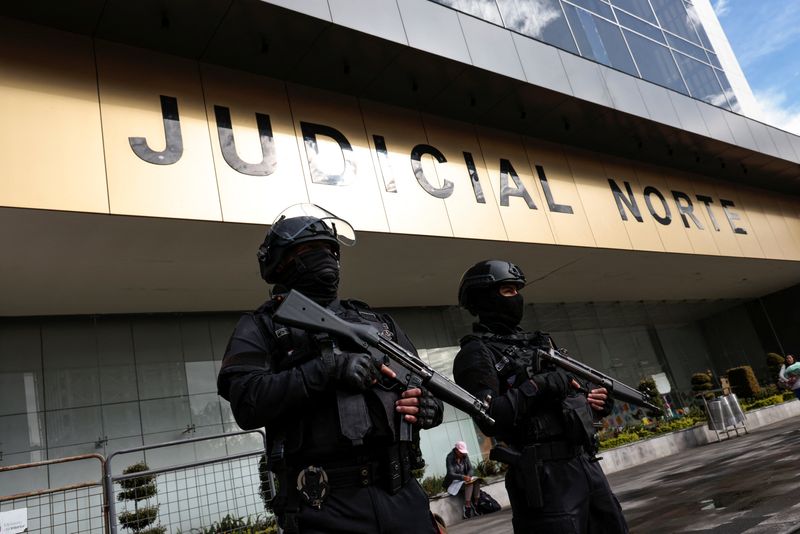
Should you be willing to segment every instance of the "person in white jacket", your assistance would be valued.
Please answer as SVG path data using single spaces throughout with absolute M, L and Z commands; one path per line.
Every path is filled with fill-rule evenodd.
M 779 383 L 788 388 L 792 389 L 796 397 L 800 400 L 800 381 L 796 375 L 786 375 L 786 368 L 795 363 L 795 357 L 792 355 L 787 355 L 784 363 L 779 372 Z

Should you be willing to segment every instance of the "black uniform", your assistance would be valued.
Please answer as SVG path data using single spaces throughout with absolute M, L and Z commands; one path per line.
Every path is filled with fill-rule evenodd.
M 362 393 L 352 393 L 331 386 L 323 360 L 333 351 L 346 351 L 348 347 L 338 347 L 330 337 L 276 324 L 270 317 L 278 303 L 271 299 L 255 312 L 244 315 L 237 325 L 228 345 L 218 380 L 219 394 L 230 401 L 237 423 L 244 429 L 267 427 L 270 469 L 278 475 L 279 494 L 272 505 L 282 525 L 289 532 L 298 530 L 304 533 L 383 533 L 434 532 L 427 496 L 409 471 L 419 466 L 418 430 L 414 430 L 414 443 L 400 443 L 396 437 L 401 419 L 395 411 L 395 401 L 400 397 L 397 385 L 386 379 Z M 369 323 L 392 334 L 397 343 L 416 353 L 411 342 L 388 315 L 377 314 L 360 302 L 335 300 L 326 307 L 347 321 Z M 442 404 L 437 401 L 437 424 L 442 421 Z
M 592 410 L 583 393 L 570 394 L 565 398 L 545 394 L 528 378 L 547 372 L 564 373 L 557 368 L 537 368 L 533 348 L 537 346 L 550 348 L 552 342 L 547 334 L 527 334 L 516 328 L 475 324 L 473 334 L 461 339 L 461 349 L 454 362 L 454 378 L 457 383 L 481 399 L 491 394 L 491 414 L 496 420 L 494 427 L 481 429 L 488 435 L 495 436 L 509 446 L 504 457 L 501 453 L 494 457 L 512 464 L 506 476 L 506 485 L 513 511 L 514 532 L 544 534 L 627 533 L 627 526 L 619 504 L 593 454 Z M 606 415 L 612 410 L 610 397 L 606 402 Z M 583 384 L 587 391 L 593 385 Z

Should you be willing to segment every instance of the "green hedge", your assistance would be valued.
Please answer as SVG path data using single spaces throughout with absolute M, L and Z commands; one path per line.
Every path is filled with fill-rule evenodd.
M 726 372 L 732 390 L 740 399 L 752 398 L 757 397 L 760 392 L 760 387 L 751 366 L 746 365 L 729 369 Z
M 605 450 L 609 449 L 651 437 L 684 429 L 689 428 L 702 421 L 690 416 L 659 423 L 652 427 L 639 426 L 626 428 L 616 436 L 600 441 L 600 450 Z

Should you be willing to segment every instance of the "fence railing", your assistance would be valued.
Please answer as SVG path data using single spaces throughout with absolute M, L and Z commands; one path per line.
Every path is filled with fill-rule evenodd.
M 160 529 L 164 532 L 215 532 L 231 531 L 237 526 L 256 523 L 263 525 L 271 519 L 265 505 L 274 493 L 275 488 L 272 476 L 266 469 L 265 456 L 265 434 L 260 431 L 242 431 L 187 439 L 121 450 L 109 455 L 106 464 L 105 490 L 108 506 L 108 525 L 110 534 L 116 534 L 127 524 L 143 528 Z M 146 456 L 155 450 L 230 439 L 250 434 L 259 436 L 260 442 L 258 449 L 206 459 L 175 463 L 159 467 L 136 470 L 126 473 L 114 474 L 114 466 L 121 456 L 142 453 Z
M 14 510 L 23 511 L 28 532 L 53 534 L 92 533 L 102 534 L 106 529 L 105 505 L 103 491 L 103 475 L 105 471 L 105 459 L 100 454 L 88 454 L 9 466 L 0 467 L 0 487 L 30 488 L 25 491 L 0 496 L 0 514 Z M 74 482 L 69 480 L 77 468 L 81 476 L 90 475 L 92 479 Z M 60 479 L 64 480 L 63 484 L 51 484 Z M 92 464 L 89 468 L 85 468 L 86 464 Z
M 217 434 L 149 445 L 117 451 L 105 458 L 97 453 L 10 466 L 0 467 L 0 514 L 14 510 L 24 515 L 30 533 L 53 534 L 116 534 L 121 531 L 134 532 L 145 529 L 152 534 L 245 532 L 247 527 L 260 532 L 274 521 L 265 504 L 275 495 L 275 481 L 266 467 L 266 436 L 261 430 Z M 96 462 L 96 468 L 86 469 L 85 462 Z M 186 455 L 187 447 L 194 448 L 194 454 Z M 62 473 L 53 473 L 62 465 Z

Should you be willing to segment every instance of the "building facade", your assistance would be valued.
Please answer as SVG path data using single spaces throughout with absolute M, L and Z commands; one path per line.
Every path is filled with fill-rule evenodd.
M 291 204 L 311 201 L 350 221 L 358 232 L 357 246 L 343 250 L 342 294 L 392 312 L 432 366 L 449 375 L 459 338 L 470 331 L 471 317 L 455 305 L 459 276 L 481 258 L 508 258 L 521 266 L 529 280 L 525 326 L 550 332 L 574 356 L 632 385 L 654 375 L 664 393 L 688 391 L 691 373 L 751 364 L 766 383 L 765 353 L 800 351 L 795 305 L 800 277 L 800 137 L 754 120 L 758 107 L 707 0 L 210 0 L 203 3 L 92 1 L 76 6 L 42 0 L 0 7 L 0 108 L 6 124 L 0 131 L 0 238 L 4 252 L 0 268 L 0 462 L 7 465 L 88 452 L 108 454 L 122 448 L 236 429 L 228 405 L 216 396 L 215 378 L 228 337 L 240 313 L 257 307 L 269 294 L 258 275 L 255 250 L 273 217 Z M 443 473 L 445 455 L 458 439 L 476 450 L 486 447 L 469 418 L 448 406 L 444 425 L 422 436 L 428 475 Z M 188 445 L 181 457 L 225 453 Z M 148 463 L 164 466 L 175 458 L 153 451 Z M 37 482 L 16 480 L 21 489 Z

